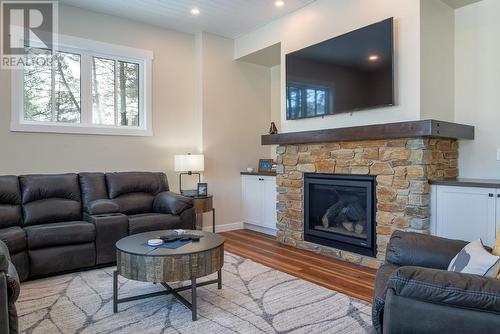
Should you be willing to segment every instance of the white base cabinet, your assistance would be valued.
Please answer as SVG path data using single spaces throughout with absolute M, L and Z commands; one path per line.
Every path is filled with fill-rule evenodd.
M 276 177 L 272 176 L 248 175 L 241 175 L 242 189 L 242 206 L 243 222 L 245 223 L 245 227 L 251 229 L 270 234 L 275 234 L 276 230 L 276 222 L 277 218 L 276 211 Z
M 432 218 L 431 233 L 435 235 L 452 239 L 459 239 L 468 241 L 472 241 L 480 238 L 485 245 L 492 246 L 495 241 L 497 228 L 500 227 L 500 189 L 488 188 L 435 185 L 432 188 L 432 208 L 431 206 Z

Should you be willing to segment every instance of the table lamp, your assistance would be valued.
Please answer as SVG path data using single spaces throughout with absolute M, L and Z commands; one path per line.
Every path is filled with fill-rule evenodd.
M 189 153 L 184 155 L 175 155 L 175 172 L 181 172 L 179 176 L 179 181 L 180 193 L 185 196 L 197 196 L 197 190 L 182 190 L 182 175 L 198 175 L 198 184 L 201 180 L 201 176 L 200 172 L 204 171 L 204 154 L 194 154 Z

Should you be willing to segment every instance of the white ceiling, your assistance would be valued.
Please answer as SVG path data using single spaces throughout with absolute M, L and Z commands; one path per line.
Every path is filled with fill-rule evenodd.
M 463 7 L 473 3 L 481 1 L 482 0 L 440 0 L 445 3 L 451 7 L 455 9 Z
M 316 0 L 285 0 L 285 5 L 280 8 L 275 6 L 275 0 L 60 0 L 60 3 L 67 4 L 94 11 L 122 17 L 175 30 L 193 34 L 201 31 L 205 31 L 230 38 L 234 38 L 252 31 L 280 17 L 307 5 Z M 194 7 L 200 8 L 201 13 L 197 16 L 193 16 L 189 11 Z

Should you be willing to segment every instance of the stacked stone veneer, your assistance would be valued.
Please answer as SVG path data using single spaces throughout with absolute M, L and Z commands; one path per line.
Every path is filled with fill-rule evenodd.
M 277 239 L 282 243 L 367 266 L 377 268 L 385 257 L 386 247 L 393 230 L 415 231 L 422 233 L 430 233 L 430 188 L 428 180 L 458 177 L 457 161 L 458 155 L 458 142 L 454 140 L 428 138 L 406 139 L 355 141 L 312 144 L 284 145 L 277 147 L 277 217 Z M 376 187 L 377 209 L 376 214 L 377 254 L 376 259 L 345 251 L 327 247 L 304 241 L 303 198 L 304 193 L 303 176 L 306 172 L 366 175 L 376 175 Z

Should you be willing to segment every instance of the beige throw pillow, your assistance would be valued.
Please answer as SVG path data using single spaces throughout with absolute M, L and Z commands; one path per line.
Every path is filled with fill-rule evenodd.
M 473 274 L 494 278 L 498 276 L 498 272 L 500 268 L 500 257 L 490 254 L 483 246 L 482 241 L 479 239 L 468 243 L 452 260 L 449 265 L 448 271 L 450 271 Z

